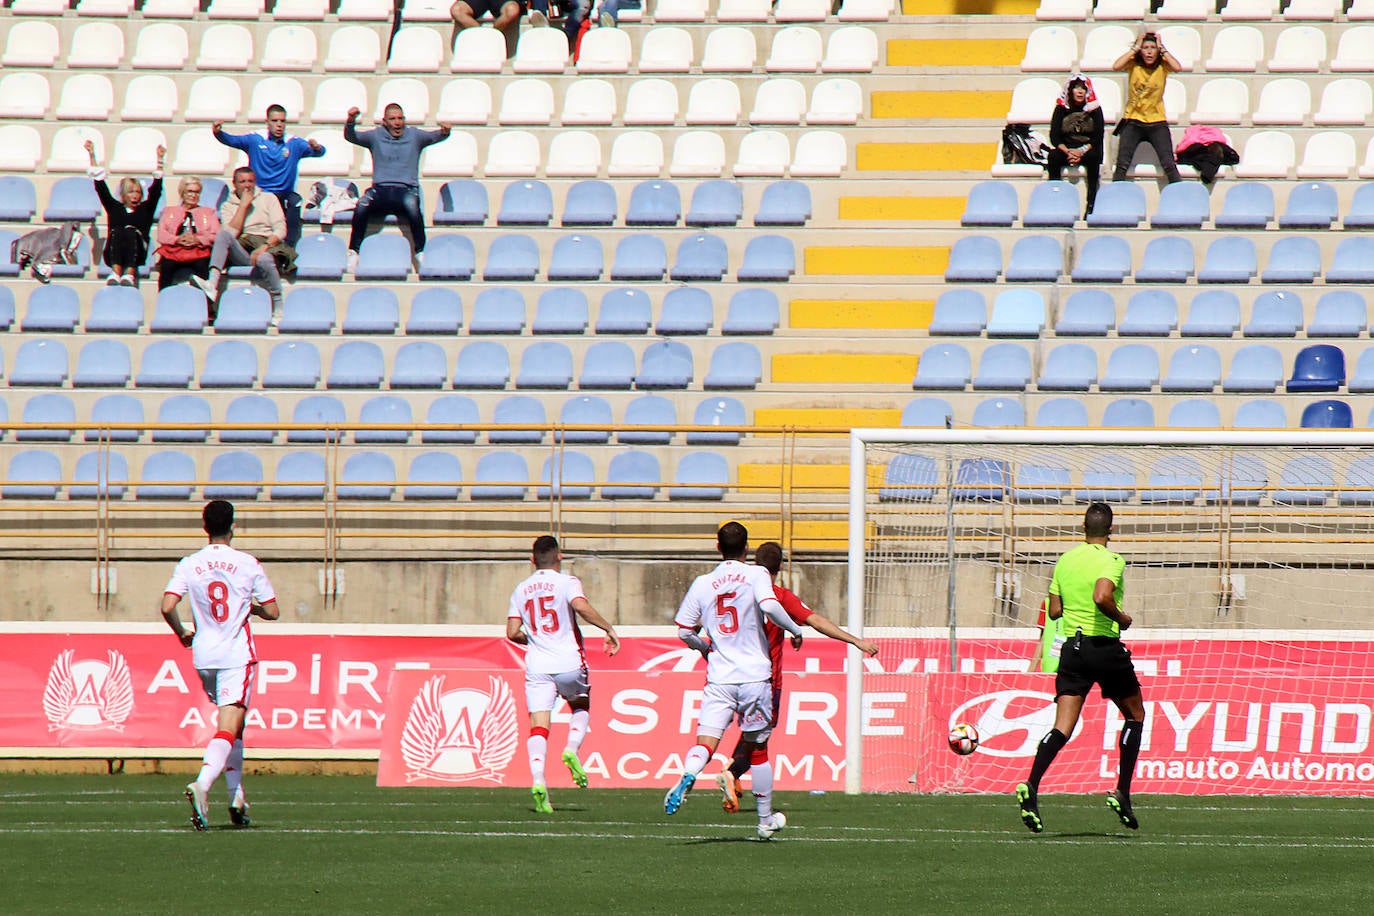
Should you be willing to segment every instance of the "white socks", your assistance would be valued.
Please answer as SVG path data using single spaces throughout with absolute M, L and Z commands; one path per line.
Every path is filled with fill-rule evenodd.
M 207 746 L 203 759 L 204 763 L 196 782 L 204 791 L 208 792 L 214 782 L 224 770 L 233 745 L 234 737 L 227 732 L 220 731 L 216 733 Z
M 583 709 L 572 711 L 566 749 L 577 754 L 589 730 L 590 714 L 589 710 Z
M 757 805 L 758 815 L 761 822 L 766 820 L 772 815 L 773 772 L 770 760 L 753 764 L 750 770 L 753 792 Z
M 527 739 L 527 745 L 532 781 L 535 785 L 543 785 L 545 781 L 545 764 L 547 752 L 547 729 L 534 729 Z
M 696 744 L 688 753 L 684 761 L 684 771 L 695 776 L 700 774 L 710 759 L 710 753 L 704 745 Z

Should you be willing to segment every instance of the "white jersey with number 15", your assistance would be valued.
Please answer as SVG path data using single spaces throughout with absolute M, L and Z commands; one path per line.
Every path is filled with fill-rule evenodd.
M 250 555 L 224 544 L 214 543 L 181 560 L 164 591 L 178 597 L 188 597 L 196 629 L 193 645 L 193 664 L 198 669 L 213 669 L 237 667 L 258 661 L 249 624 L 250 607 L 275 600 L 275 593 L 259 561 Z
M 585 597 L 579 578 L 551 569 L 539 569 L 517 586 L 511 597 L 507 618 L 521 619 L 527 637 L 526 668 L 529 674 L 556 674 L 578 670 L 586 667 L 582 638 L 571 604 L 576 599 Z
M 759 604 L 766 599 L 776 599 L 768 572 L 763 567 L 748 565 L 737 560 L 725 560 L 711 573 L 697 577 L 689 589 L 676 617 L 677 626 L 688 628 L 702 627 L 711 639 L 712 649 L 708 656 L 707 681 L 718 684 L 746 683 L 769 680 L 772 675 L 772 665 L 764 626 L 765 616 Z

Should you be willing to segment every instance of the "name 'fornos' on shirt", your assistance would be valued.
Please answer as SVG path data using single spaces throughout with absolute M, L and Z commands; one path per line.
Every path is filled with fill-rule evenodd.
M 537 570 L 517 586 L 510 599 L 508 618 L 521 620 L 527 637 L 526 668 L 529 673 L 556 674 L 578 670 L 586 667 L 582 635 L 571 606 L 574 600 L 585 597 L 582 584 L 577 577 L 549 569 Z

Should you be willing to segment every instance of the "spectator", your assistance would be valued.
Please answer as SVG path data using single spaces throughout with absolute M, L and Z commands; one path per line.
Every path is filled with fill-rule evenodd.
M 575 54 L 580 37 L 590 26 L 591 21 L 596 21 L 600 27 L 615 27 L 617 23 L 619 0 L 603 0 L 598 4 L 593 0 L 571 0 L 565 8 L 564 29 L 567 38 L 570 52 Z M 531 27 L 548 27 L 550 24 L 548 16 L 548 0 L 533 0 L 529 19 Z M 595 20 L 591 16 L 595 4 L 599 6 L 599 11 Z
M 159 145 L 156 150 L 156 165 L 146 199 L 141 181 L 131 176 L 120 180 L 118 201 L 111 194 L 106 183 L 107 171 L 98 165 L 93 141 L 87 140 L 84 145 L 90 160 L 89 174 L 107 218 L 108 236 L 103 255 L 104 263 L 112 270 L 107 285 L 138 286 L 138 269 L 145 261 L 149 248 L 150 234 L 162 188 L 162 172 L 165 147 Z
M 227 268 L 231 266 L 251 266 L 251 281 L 266 290 L 271 298 L 274 323 L 279 319 L 282 305 L 282 276 L 294 263 L 294 250 L 283 244 L 286 228 L 285 217 L 277 197 L 256 188 L 256 175 L 250 167 L 239 167 L 233 174 L 233 190 L 220 210 L 221 229 L 215 237 L 211 254 L 208 280 L 193 276 L 190 281 L 206 294 L 213 319 L 226 277 Z
M 1177 167 L 1163 100 L 1167 74 L 1181 70 L 1181 65 L 1163 46 L 1156 32 L 1142 31 L 1134 45 L 1120 56 L 1112 66 L 1115 71 L 1128 73 L 1127 100 L 1115 132 L 1119 137 L 1117 158 L 1113 176 L 1114 181 L 1125 180 L 1138 146 L 1146 141 L 1154 147 L 1165 176 L 1170 183 L 1182 180 Z
M 179 204 L 166 207 L 160 219 L 157 232 L 159 263 L 159 291 L 173 285 L 190 282 L 192 277 L 208 278 L 214 241 L 220 229 L 219 217 L 211 207 L 201 205 L 202 181 L 195 177 L 185 177 L 178 184 Z
M 407 126 L 403 109 L 399 104 L 391 103 L 384 107 L 382 127 L 357 133 L 355 123 L 360 111 L 357 107 L 349 108 L 344 128 L 345 139 L 349 142 L 369 149 L 373 158 L 373 184 L 360 197 L 354 210 L 349 244 L 348 271 L 354 271 L 359 249 L 366 233 L 370 216 L 395 215 L 409 224 L 413 246 L 413 255 L 417 269 L 422 259 L 426 238 L 419 186 L 419 159 L 423 148 L 448 138 L 452 127 L 440 121 L 437 131 L 426 131 Z
M 222 129 L 222 120 L 212 124 L 212 134 L 222 144 L 241 150 L 247 154 L 249 165 L 257 177 L 259 189 L 274 194 L 281 204 L 287 223 L 285 243 L 294 247 L 299 241 L 301 234 L 301 197 L 295 190 L 300 159 L 325 156 L 326 149 L 315 139 L 307 140 L 286 135 L 287 112 L 282 105 L 272 104 L 266 111 L 266 126 L 262 132 L 240 135 L 227 134 Z
M 1238 165 L 1239 155 L 1230 144 L 1229 139 L 1219 128 L 1203 125 L 1193 125 L 1187 128 L 1176 150 L 1178 162 L 1195 167 L 1205 185 L 1212 185 L 1222 165 Z
M 457 32 L 478 27 L 482 16 L 489 13 L 493 18 L 493 25 L 505 38 L 508 58 L 514 56 L 518 38 L 519 21 L 529 5 L 523 0 L 455 0 L 449 12 L 455 24 L 455 43 Z M 547 25 L 547 17 L 542 14 L 543 25 Z M 546 10 L 548 0 L 543 0 Z M 531 25 L 537 24 L 532 17 Z
M 1092 213 L 1099 185 L 1105 137 L 1104 116 L 1090 80 L 1081 74 L 1074 74 L 1064 87 L 1052 115 L 1049 132 L 1051 148 L 1048 154 L 1047 167 L 1048 177 L 1052 180 L 1060 179 L 1065 166 L 1081 166 L 1084 170 L 1086 186 L 1086 205 L 1085 216 Z

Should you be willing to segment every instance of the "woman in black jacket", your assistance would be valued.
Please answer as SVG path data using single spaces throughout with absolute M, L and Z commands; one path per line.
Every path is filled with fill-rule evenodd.
M 138 286 L 138 269 L 145 262 L 150 242 L 150 235 L 162 189 L 162 172 L 165 147 L 157 146 L 157 162 L 146 198 L 140 180 L 128 176 L 120 181 L 118 201 L 112 196 L 106 184 L 107 171 L 98 165 L 93 142 L 89 140 L 84 145 L 90 158 L 89 174 L 106 215 L 109 230 L 102 260 L 112 271 L 107 285 Z
M 1064 166 L 1080 166 L 1084 169 L 1087 194 L 1085 216 L 1092 213 L 1099 185 L 1104 150 L 1105 128 L 1104 115 L 1088 79 L 1080 74 L 1075 74 L 1067 83 L 1052 115 L 1049 135 L 1052 148 L 1048 154 L 1047 170 L 1050 180 L 1060 180 Z

